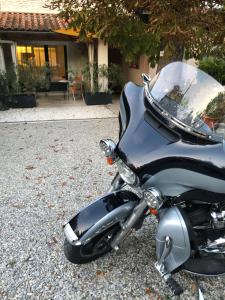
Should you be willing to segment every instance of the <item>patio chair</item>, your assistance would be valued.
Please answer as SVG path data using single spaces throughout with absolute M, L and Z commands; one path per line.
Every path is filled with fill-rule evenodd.
M 80 99 L 84 100 L 83 93 L 83 89 L 82 78 L 80 77 L 75 77 L 75 79 L 73 83 L 71 83 L 70 88 L 70 92 L 72 95 L 74 101 L 76 101 L 76 99 Z

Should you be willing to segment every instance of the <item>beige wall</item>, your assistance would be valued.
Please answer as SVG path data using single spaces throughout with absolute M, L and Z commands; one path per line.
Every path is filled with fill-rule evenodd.
M 138 69 L 132 68 L 129 67 L 129 64 L 125 63 L 124 63 L 123 67 L 123 71 L 125 76 L 125 80 L 127 81 L 131 81 L 137 84 L 142 84 L 142 80 L 141 75 L 142 73 L 146 73 L 150 75 L 152 77 L 154 77 L 156 72 L 156 68 L 151 68 L 148 61 L 148 57 L 146 55 L 142 55 L 140 58 L 139 63 L 139 67 Z
M 86 49 L 85 45 L 80 45 L 74 42 L 72 42 L 67 44 L 67 51 L 68 69 L 69 73 L 74 73 L 70 75 L 77 75 L 75 74 L 81 75 L 84 66 L 88 61 L 87 49 Z
M 155 68 L 151 68 L 149 62 L 148 64 L 148 60 L 147 56 L 143 55 L 140 58 L 139 68 L 138 69 L 130 68 L 129 65 L 130 64 L 124 63 L 123 68 L 124 75 L 125 77 L 125 81 L 131 81 L 137 84 L 142 84 L 142 80 L 141 75 L 142 73 L 146 73 L 150 75 L 151 79 L 152 78 L 156 75 L 157 66 L 156 64 Z M 186 63 L 197 67 L 196 60 L 192 59 L 188 59 L 190 60 L 184 60 Z

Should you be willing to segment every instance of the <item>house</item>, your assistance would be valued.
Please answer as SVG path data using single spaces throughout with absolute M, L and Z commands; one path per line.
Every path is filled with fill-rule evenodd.
M 65 29 L 66 26 L 63 20 L 59 19 L 56 14 L 6 12 L 0 12 L 0 69 L 4 70 L 13 63 L 16 64 L 22 64 L 26 61 L 32 61 L 37 66 L 44 66 L 47 62 L 51 69 L 51 81 L 57 81 L 68 76 L 68 72 L 73 70 L 80 73 L 83 65 L 87 60 L 87 55 L 85 52 L 85 46 L 80 43 L 76 44 L 76 37 L 59 34 L 55 32 L 58 29 Z
M 31 61 L 37 66 L 43 66 L 47 63 L 51 70 L 51 81 L 58 81 L 81 73 L 84 66 L 88 61 L 88 50 L 85 44 L 77 41 L 77 36 L 58 33 L 65 31 L 67 27 L 64 21 L 58 17 L 56 13 L 28 12 L 22 12 L 0 11 L 0 71 L 3 71 L 13 64 L 22 64 L 26 61 Z M 137 59 L 137 62 L 131 65 L 125 63 L 118 49 L 110 48 L 101 40 L 96 39 L 94 43 L 96 50 L 98 64 L 104 64 L 115 63 L 122 66 L 124 76 L 126 81 L 130 80 L 139 83 L 141 82 L 140 74 L 144 72 L 154 75 L 156 70 L 149 68 L 148 59 L 144 55 Z

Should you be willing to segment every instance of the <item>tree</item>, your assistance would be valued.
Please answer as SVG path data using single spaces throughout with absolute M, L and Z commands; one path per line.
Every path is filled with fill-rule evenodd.
M 50 0 L 47 6 L 52 9 L 58 9 L 60 12 L 60 16 L 66 20 L 70 26 L 80 30 L 80 40 L 86 40 L 94 37 L 101 38 L 113 46 L 119 48 L 127 60 L 131 60 L 137 55 L 146 54 L 152 64 L 158 62 L 160 50 L 164 50 L 164 55 L 160 67 L 169 62 L 177 60 L 182 60 L 185 52 L 186 57 L 198 59 L 206 55 L 211 55 L 215 53 L 218 55 L 224 55 L 225 43 L 225 4 L 224 0 L 211 0 L 209 1 L 193 0 L 88 0 Z

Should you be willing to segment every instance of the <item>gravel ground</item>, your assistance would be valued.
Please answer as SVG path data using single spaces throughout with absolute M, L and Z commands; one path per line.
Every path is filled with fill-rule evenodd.
M 0 124 L 0 153 L 0 193 L 1 197 L 0 206 L 0 299 L 55 299 L 59 300 L 76 299 L 172 299 L 171 295 L 169 290 L 160 279 L 153 266 L 155 259 L 154 224 L 147 221 L 140 231 L 136 232 L 129 236 L 117 253 L 112 252 L 106 256 L 90 264 L 78 266 L 70 264 L 64 257 L 62 249 L 63 239 L 62 224 L 81 207 L 89 203 L 92 199 L 106 191 L 115 170 L 107 167 L 98 148 L 99 138 L 112 136 L 116 140 L 118 130 L 116 118 L 101 120 L 53 122 L 40 123 Z M 225 299 L 223 277 L 214 279 L 201 279 L 200 283 L 205 292 L 206 299 Z M 183 272 L 174 276 L 186 289 L 180 299 L 196 299 L 196 286 L 194 278 Z

